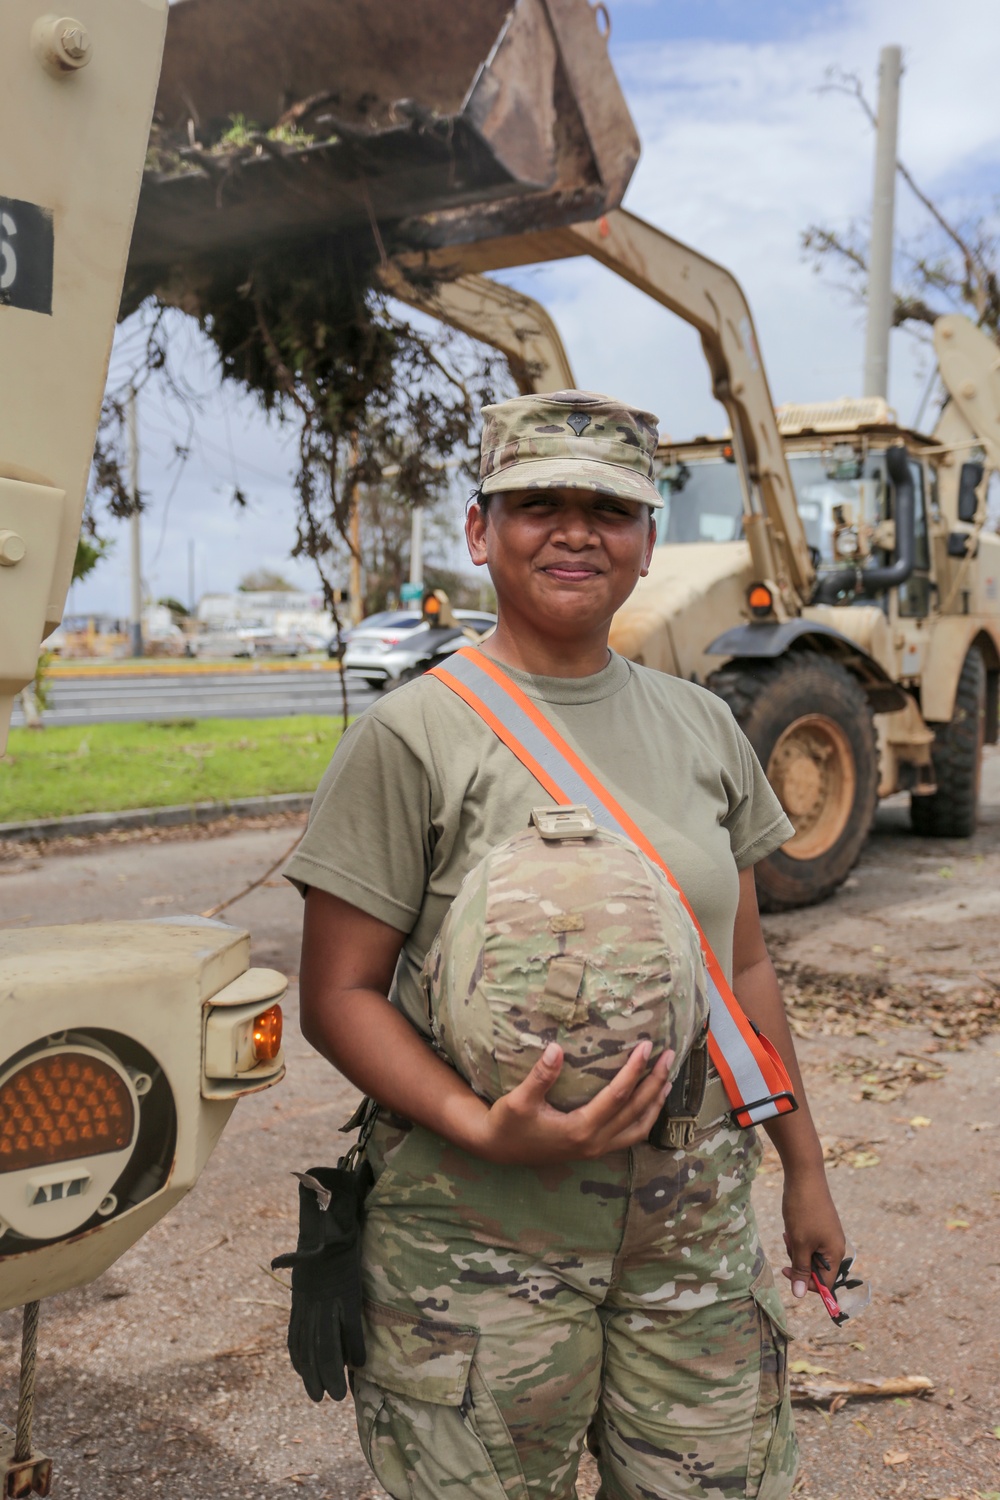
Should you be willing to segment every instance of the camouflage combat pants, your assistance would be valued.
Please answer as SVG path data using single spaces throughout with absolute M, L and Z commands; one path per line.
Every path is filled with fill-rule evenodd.
M 761 1151 L 753 1132 L 733 1129 L 724 1117 L 702 1128 L 691 1147 L 663 1153 L 644 1146 L 597 1161 L 547 1169 L 502 1168 L 476 1160 L 419 1127 L 403 1132 L 381 1123 L 372 1141 L 376 1173 L 365 1232 L 366 1364 L 353 1375 L 359 1434 L 367 1459 L 388 1494 L 402 1500 L 573 1500 L 582 1445 L 587 1438 L 600 1464 L 602 1500 L 782 1500 L 791 1490 L 797 1459 L 786 1378 L 786 1334 L 782 1305 L 759 1242 L 748 1194 Z

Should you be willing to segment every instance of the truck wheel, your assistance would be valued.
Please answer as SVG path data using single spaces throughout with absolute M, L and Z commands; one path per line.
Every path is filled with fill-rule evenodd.
M 976 829 L 986 714 L 986 668 L 981 652 L 974 646 L 966 656 L 959 679 L 951 722 L 937 727 L 932 753 L 937 790 L 933 795 L 911 796 L 911 825 L 917 834 L 928 837 L 970 837 Z
M 797 831 L 785 845 L 757 864 L 755 872 L 760 908 L 771 912 L 812 904 L 825 899 L 843 882 L 857 860 L 869 830 L 877 798 L 878 762 L 873 716 L 862 688 L 842 664 L 816 653 L 802 651 L 775 662 L 746 662 L 732 665 L 713 675 L 707 684 L 726 700 L 764 767 L 768 779 Z

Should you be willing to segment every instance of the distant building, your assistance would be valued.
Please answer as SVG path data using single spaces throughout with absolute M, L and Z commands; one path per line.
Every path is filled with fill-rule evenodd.
M 196 618 L 203 630 L 214 631 L 257 629 L 268 630 L 280 638 L 299 636 L 315 639 L 317 646 L 325 644 L 333 634 L 334 627 L 332 617 L 325 608 L 321 594 L 281 590 L 205 594 L 197 605 Z

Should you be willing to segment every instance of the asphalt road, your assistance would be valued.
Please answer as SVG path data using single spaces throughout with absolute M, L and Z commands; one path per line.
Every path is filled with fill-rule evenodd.
M 342 704 L 339 672 L 305 667 L 299 670 L 198 673 L 180 671 L 176 674 L 84 676 L 51 679 L 51 705 L 44 715 L 49 725 L 83 725 L 106 722 L 158 721 L 182 718 L 257 718 L 340 713 Z M 363 682 L 348 680 L 348 703 L 351 714 L 360 712 L 376 696 Z M 17 705 L 11 722 L 16 727 L 24 723 Z
M 996 1429 L 1000 1419 L 1000 1278 L 996 1240 L 999 1034 L 954 1051 L 945 1026 L 891 1026 L 863 996 L 871 975 L 952 995 L 957 1011 L 970 987 L 1000 988 L 1000 751 L 989 750 L 985 766 L 983 823 L 973 840 L 924 840 L 908 832 L 903 798 L 883 807 L 857 868 L 842 891 L 821 907 L 765 919 L 768 941 L 779 959 L 857 980 L 854 996 L 794 1022 L 809 1096 L 827 1154 L 833 1195 L 875 1288 L 874 1304 L 861 1320 L 836 1331 L 813 1297 L 788 1306 L 794 1367 L 836 1379 L 918 1374 L 932 1378 L 936 1390 L 928 1400 L 851 1401 L 841 1408 L 797 1407 L 803 1462 L 794 1500 L 994 1500 L 1000 1490 Z M 53 1500 L 123 1500 L 141 1493 L 197 1500 L 263 1500 L 280 1493 L 312 1500 L 385 1500 L 359 1453 L 351 1403 L 312 1405 L 291 1370 L 284 1347 L 288 1295 L 264 1270 L 270 1257 L 295 1243 L 295 1187 L 290 1170 L 335 1161 L 356 1092 L 303 1042 L 294 1023 L 301 901 L 277 876 L 231 907 L 225 918 L 250 928 L 254 961 L 289 974 L 288 1078 L 277 1088 L 242 1101 L 194 1191 L 96 1283 L 43 1305 L 39 1354 L 37 1446 L 55 1457 Z M 238 891 L 286 850 L 297 830 L 291 825 L 184 839 L 145 838 L 47 853 L 20 848 L 0 864 L 0 926 L 194 913 Z M 781 1265 L 781 1171 L 770 1147 L 753 1195 L 768 1252 Z M 0 1420 L 11 1421 L 16 1384 L 17 1314 L 0 1315 Z M 577 1495 L 595 1496 L 593 1466 L 585 1459 Z

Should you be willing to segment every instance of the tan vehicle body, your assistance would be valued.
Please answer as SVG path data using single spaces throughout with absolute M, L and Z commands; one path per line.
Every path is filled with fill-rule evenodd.
M 276 1084 L 285 1072 L 278 1028 L 284 976 L 249 966 L 249 936 L 222 922 L 191 919 L 4 930 L 0 939 L 0 1310 L 90 1282 L 193 1187 L 240 1095 Z M 0 131 L 7 145 L 0 171 L 0 750 L 6 742 L 13 695 L 33 677 L 40 643 L 60 622 L 76 552 L 81 514 L 137 201 L 168 13 L 167 0 L 86 0 L 82 20 L 48 13 L 37 0 L 7 0 L 0 10 Z M 32 1449 L 22 1400 L 17 1441 L 0 1428 L 0 1486 L 4 1494 L 48 1493 L 50 1465 Z M 26 1321 L 26 1347 L 32 1351 L 34 1319 Z
M 39 0 L 8 0 L 0 9 L 0 127 L 8 145 L 0 171 L 0 753 L 5 747 L 13 697 L 33 679 L 40 645 L 60 621 L 72 571 L 115 322 L 151 291 L 191 309 L 208 258 L 231 247 L 376 227 L 396 254 L 614 211 L 638 158 L 638 142 L 588 0 L 485 0 L 473 7 L 422 0 L 376 6 L 357 0 L 82 0 L 79 17 L 47 13 Z M 36 1299 L 88 1282 L 103 1271 L 194 1185 L 239 1096 L 276 1083 L 285 1071 L 274 1016 L 286 981 L 273 971 L 249 968 L 249 935 L 223 923 L 183 917 L 164 921 L 39 928 L 0 932 L 0 1309 L 26 1303 L 26 1370 L 33 1367 Z M 340 102 L 349 115 L 328 138 L 300 149 L 270 140 L 232 172 L 194 144 L 195 122 L 241 113 L 271 127 L 288 105 L 320 95 Z M 563 383 L 568 364 L 546 316 L 525 300 L 512 331 L 512 365 L 521 378 Z M 49 1462 L 30 1450 L 30 1402 L 20 1404 L 17 1441 L 0 1426 L 0 1489 L 9 1494 L 48 1493 Z M 475 327 L 504 317 L 505 294 L 472 277 L 444 290 L 453 317 Z M 155 100 L 158 129 L 178 124 L 186 147 L 166 165 L 146 148 Z M 372 172 L 370 182 L 356 165 L 359 134 Z M 105 1105 L 118 1121 L 108 1139 Z
M 844 517 L 827 498 L 822 582 L 796 594 L 777 590 L 769 622 L 787 630 L 787 649 L 825 650 L 865 688 L 877 738 L 877 774 L 872 790 L 880 797 L 910 790 L 917 831 L 958 836 L 972 831 L 982 742 L 996 740 L 1000 675 L 1000 536 L 986 529 L 986 490 L 1000 470 L 1000 382 L 995 345 L 964 317 L 951 315 L 935 325 L 935 344 L 947 400 L 932 436 L 904 429 L 883 401 L 865 400 L 780 408 L 776 419 L 793 478 L 807 464 L 842 465 L 851 456 L 877 466 L 891 449 L 905 451 L 920 479 L 916 501 L 924 549 L 909 581 L 836 600 L 829 600 L 830 582 L 896 553 L 895 523 L 884 515 Z M 699 522 L 698 501 L 681 488 L 671 500 L 681 517 L 665 519 L 667 544 L 656 549 L 649 575 L 614 621 L 613 644 L 636 660 L 714 686 L 749 718 L 751 701 L 773 687 L 773 668 L 754 677 L 754 634 L 761 634 L 747 600 L 752 585 L 768 580 L 744 540 L 671 540 Z M 848 771 L 838 787 L 847 821 L 863 822 L 852 809 L 848 747 L 814 723 L 792 740 L 760 746 L 768 773 L 800 834 L 831 789 L 822 785 L 830 764 L 842 751 Z M 845 851 L 834 872 L 824 863 L 832 846 L 793 840 L 782 853 L 798 860 L 770 890 L 767 863 L 762 872 L 762 898 L 772 906 L 793 905 L 825 895 L 845 877 L 863 842 L 863 826 L 857 827 L 852 858 Z M 715 471 L 715 485 L 736 457 L 731 437 L 662 444 L 657 460 L 669 495 L 675 474 L 681 486 Z M 978 715 L 978 746 L 968 745 L 963 816 L 944 814 L 942 776 L 955 756 L 941 746 L 970 712 Z M 963 515 L 959 497 L 964 464 L 979 461 L 980 482 Z M 980 679 L 978 708 L 959 700 L 964 673 L 969 673 L 971 655 Z M 734 467 L 727 516 L 715 515 L 715 524 L 731 521 L 734 536 L 743 528 Z M 839 536 L 861 532 L 855 557 L 837 553 Z M 747 678 L 742 697 L 732 685 L 741 668 Z M 817 503 L 801 499 L 818 523 Z M 832 633 L 812 636 L 811 625 Z

